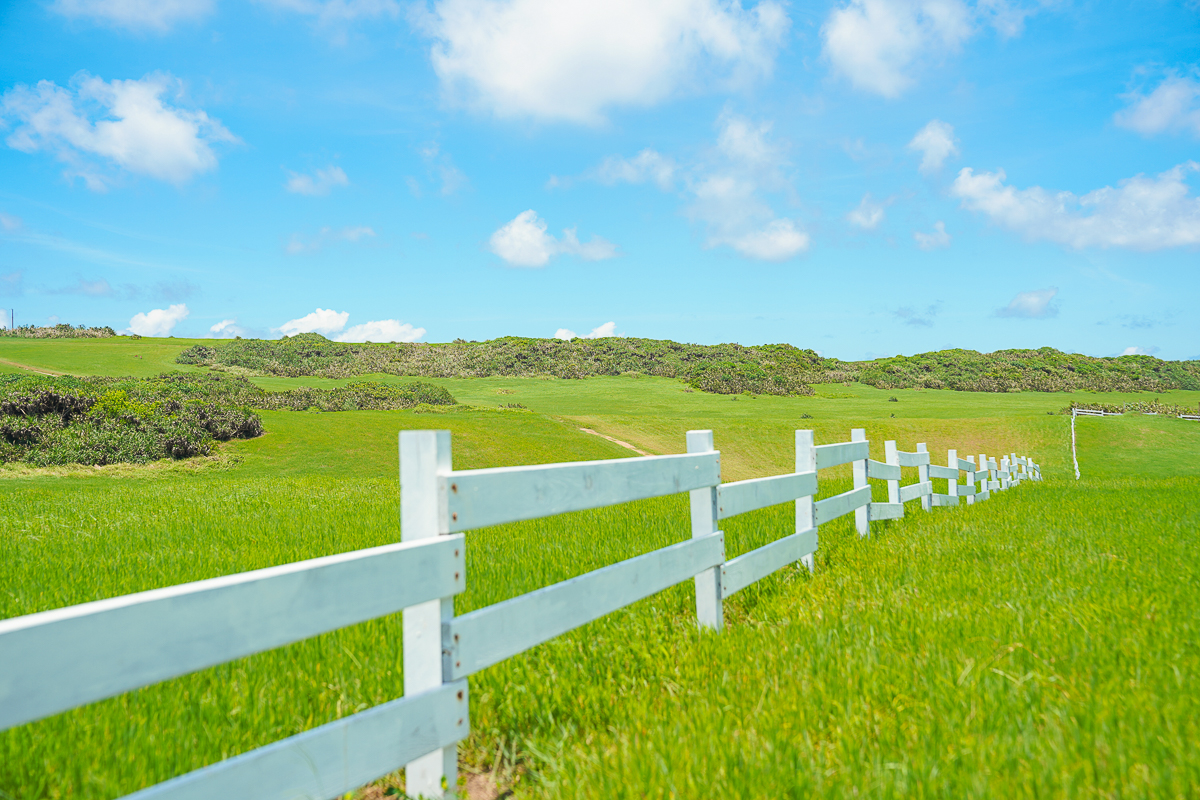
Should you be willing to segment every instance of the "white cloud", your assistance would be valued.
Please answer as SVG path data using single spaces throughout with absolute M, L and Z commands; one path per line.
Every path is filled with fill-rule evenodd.
M 491 251 L 511 265 L 522 267 L 541 267 L 546 265 L 553 256 L 560 254 L 574 255 L 589 261 L 603 260 L 616 256 L 616 245 L 596 235 L 587 243 L 581 243 L 574 228 L 565 230 L 562 240 L 546 233 L 547 225 L 532 208 L 521 213 L 511 221 L 493 233 L 489 243 Z
M 1 212 L 0 213 L 0 230 L 7 232 L 13 232 L 21 230 L 24 227 L 21 219 L 17 217 Z
M 50 6 L 54 11 L 70 18 L 84 18 L 132 30 L 147 30 L 164 33 L 179 22 L 197 20 L 209 14 L 214 6 L 213 0 L 57 0 Z
M 931 250 L 941 248 L 948 247 L 951 241 L 951 237 L 945 230 L 944 222 L 939 220 L 935 223 L 933 232 L 927 233 L 919 231 L 914 231 L 913 236 L 919 247 L 924 250 Z
M 685 213 L 693 220 L 704 224 L 708 233 L 706 247 L 730 246 L 746 257 L 776 261 L 787 259 L 807 250 L 810 238 L 793 219 L 778 218 L 761 194 L 768 192 L 793 194 L 791 183 L 784 173 L 788 165 L 786 143 L 772 141 L 770 122 L 755 122 L 725 110 L 717 119 L 718 132 L 715 145 L 693 162 L 683 165 L 650 149 L 644 150 L 630 160 L 616 155 L 608 157 L 590 174 L 602 183 L 653 181 L 662 191 L 671 191 L 677 183 L 682 183 L 685 197 L 690 199 Z M 552 185 L 561 185 L 567 182 L 553 177 Z
M 315 311 L 303 317 L 287 321 L 276 330 L 286 336 L 290 336 L 302 333 L 314 332 L 326 335 L 342 330 L 348 322 L 350 312 L 337 312 L 331 309 L 322 309 L 318 307 Z
M 1058 306 L 1053 302 L 1058 292 L 1057 288 L 1053 287 L 1048 289 L 1019 292 L 1007 306 L 996 311 L 996 316 L 1003 317 L 1040 319 L 1058 316 Z
M 227 319 L 210 326 L 209 333 L 212 338 L 232 338 L 240 336 L 246 336 L 249 331 L 237 324 L 236 319 Z
M 88 162 L 90 157 L 98 157 L 125 170 L 178 184 L 217 167 L 217 158 L 211 145 L 239 140 L 202 110 L 186 110 L 168 105 L 162 98 L 167 93 L 181 94 L 181 83 L 167 74 L 151 74 L 139 80 L 115 80 L 108 82 L 81 71 L 72 78 L 70 88 L 63 88 L 49 81 L 41 81 L 33 88 L 19 84 L 0 97 L 0 117 L 17 122 L 14 132 L 6 139 L 8 145 L 24 152 L 49 151 L 70 166 L 66 174 L 83 178 L 90 189 L 103 191 L 111 181 Z
M 725 242 L 742 254 L 751 258 L 770 261 L 783 261 L 807 250 L 810 242 L 808 234 L 797 230 L 793 221 L 785 218 L 773 220 L 760 230 L 755 230 L 735 238 L 726 239 Z
M 1186 162 L 1151 178 L 1140 175 L 1119 182 L 1117 188 L 1106 186 L 1081 196 L 1066 191 L 1051 193 L 1037 186 L 1023 190 L 1005 185 L 1005 171 L 975 174 L 970 168 L 964 168 L 953 183 L 951 194 L 960 198 L 964 207 L 985 213 L 991 220 L 1032 240 L 1043 239 L 1077 248 L 1117 246 L 1150 251 L 1164 248 L 1200 244 L 1200 198 L 1190 196 L 1185 174 L 1200 169 L 1196 162 Z
M 357 242 L 363 239 L 376 236 L 374 230 L 367 226 L 350 226 L 337 230 L 327 227 L 322 228 L 315 237 L 307 239 L 300 234 L 293 234 L 285 249 L 288 254 L 295 255 L 318 252 L 327 243 L 343 241 L 350 242 Z
M 340 167 L 331 165 L 327 169 L 317 169 L 314 175 L 302 174 L 291 172 L 290 177 L 285 185 L 289 192 L 311 196 L 325 196 L 336 186 L 345 186 L 349 185 L 348 177 Z
M 1136 346 L 1131 346 L 1124 349 L 1120 355 L 1122 356 L 1133 355 L 1143 355 L 1152 356 L 1161 349 L 1156 346 L 1152 346 L 1148 348 L 1144 348 Z
M 872 200 L 870 192 L 864 194 L 859 206 L 847 214 L 847 220 L 853 224 L 866 230 L 874 230 L 884 218 L 885 214 L 883 205 Z
M 430 57 L 446 93 L 455 100 L 507 117 L 519 116 L 594 124 L 602 121 L 605 109 L 618 106 L 650 106 L 684 90 L 743 84 L 772 71 L 775 56 L 791 24 L 780 3 L 764 0 L 749 9 L 719 0 L 671 0 L 649 3 L 638 0 L 615 0 L 599 3 L 588 0 L 439 0 L 430 12 L 418 12 L 415 21 L 435 40 Z
M 163 337 L 168 336 L 177 324 L 188 317 L 190 312 L 186 304 L 171 305 L 166 309 L 154 309 L 150 311 L 136 314 L 130 319 L 128 331 L 134 334 L 150 337 Z
M 425 335 L 426 329 L 418 327 L 393 319 L 366 322 L 353 326 L 335 338 L 338 342 L 370 342 L 379 343 L 402 342 L 414 342 Z
M 565 328 L 561 328 L 556 331 L 554 338 L 564 340 L 570 340 L 576 338 L 591 339 L 610 338 L 618 335 L 615 333 L 616 325 L 614 321 L 609 321 L 595 328 L 589 333 L 581 336 L 570 330 Z
M 958 153 L 957 141 L 954 137 L 953 127 L 947 123 L 934 119 L 921 129 L 908 144 L 908 148 L 922 153 L 922 159 L 919 169 L 921 173 L 927 175 L 935 173 L 941 168 L 947 158 Z
M 637 184 L 653 181 L 662 191 L 670 191 L 673 187 L 675 174 L 677 167 L 673 159 L 666 157 L 651 149 L 647 148 L 638 153 L 633 159 L 626 159 L 620 156 L 609 156 L 596 169 L 594 173 L 599 182 L 606 185 L 613 185 L 621 182 Z
M 1124 96 L 1129 103 L 1128 107 L 1116 113 L 1114 119 L 1117 125 L 1148 135 L 1166 132 L 1187 131 L 1200 137 L 1200 81 L 1170 73 L 1148 96 L 1136 91 Z
M 443 196 L 449 196 L 468 185 L 469 181 L 464 173 L 455 166 L 449 154 L 441 152 L 439 145 L 435 142 L 421 148 L 420 153 L 429 170 L 436 173 L 442 184 L 440 192 Z M 420 189 L 418 184 L 415 192 L 419 197 Z M 410 190 L 415 180 L 411 179 Z
M 824 45 L 823 52 L 835 70 L 860 89 L 891 98 L 897 97 L 913 83 L 912 72 L 925 60 L 935 60 L 957 51 L 973 32 L 970 9 L 960 0 L 850 0 L 849 4 L 832 10 L 822 30 Z

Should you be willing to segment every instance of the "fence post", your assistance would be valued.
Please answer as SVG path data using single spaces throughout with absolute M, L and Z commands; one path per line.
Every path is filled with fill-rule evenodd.
M 695 576 L 697 622 L 700 627 L 720 631 L 723 624 L 723 611 L 721 577 L 721 566 L 715 566 Z M 713 486 L 690 490 L 690 501 L 692 532 L 693 539 L 710 535 L 718 530 L 717 488 Z M 686 432 L 687 453 L 702 453 L 715 451 L 712 430 L 694 430 Z
M 947 454 L 947 467 L 957 470 L 958 466 L 957 449 L 948 449 Z M 948 488 L 947 492 L 948 496 L 954 497 L 958 497 L 958 476 L 952 479 L 948 479 Z
M 918 467 L 918 483 L 930 483 L 929 470 L 928 465 L 923 465 Z M 932 496 L 927 494 L 921 497 L 921 503 L 923 510 L 930 511 L 932 507 Z M 918 443 L 916 446 L 916 452 L 921 453 L 927 452 L 927 447 L 926 443 Z
M 399 435 L 401 506 L 401 539 L 405 542 L 439 536 L 447 501 L 438 492 L 438 476 L 451 473 L 451 443 L 449 431 L 402 431 Z M 442 625 L 453 619 L 453 598 L 449 597 L 417 605 L 403 610 L 403 671 L 405 696 L 413 695 L 439 687 L 443 682 Z M 457 796 L 457 745 L 449 745 L 406 764 L 406 790 L 409 795 L 433 798 Z
M 974 488 L 975 483 L 974 456 L 969 454 L 965 459 L 972 464 L 972 469 L 966 472 L 966 483 L 971 485 Z M 969 494 L 966 498 L 967 505 L 973 505 L 975 498 L 973 494 Z
M 990 491 L 989 474 L 987 470 L 987 462 L 985 453 L 979 453 L 978 468 L 981 477 L 979 491 Z
M 816 472 L 816 454 L 813 430 L 795 430 L 795 469 L 796 473 L 809 472 Z M 795 500 L 796 533 L 811 529 L 817 531 L 814 516 L 813 494 Z M 812 573 L 815 568 L 814 555 L 810 554 L 802 557 L 802 562 Z
M 893 440 L 887 440 L 885 443 L 885 463 L 899 467 L 897 442 Z M 887 480 L 888 498 L 888 504 L 900 504 L 900 499 L 899 492 L 900 480 Z
M 1009 472 L 1009 457 L 1006 455 L 1001 458 L 999 469 L 1002 472 Z M 1010 479 L 1002 477 L 1000 479 L 1001 484 L 999 489 L 1004 490 L 1009 489 Z
M 852 461 L 853 483 L 855 489 L 869 486 L 867 475 L 867 459 Z M 869 517 L 867 505 L 855 509 L 855 522 L 857 531 L 860 537 L 869 536 Z M 851 442 L 867 442 L 865 429 L 860 428 L 851 430 Z

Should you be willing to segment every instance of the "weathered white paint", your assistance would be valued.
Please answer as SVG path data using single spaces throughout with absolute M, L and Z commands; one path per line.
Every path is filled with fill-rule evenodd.
M 901 479 L 901 469 L 899 465 L 894 465 L 873 460 L 868 460 L 867 473 L 868 478 L 887 480 L 889 481 Z
M 694 576 L 696 599 L 697 622 L 700 627 L 719 631 L 723 625 L 723 592 L 721 570 L 716 565 Z M 692 535 L 695 540 L 709 536 L 717 531 L 718 513 L 718 488 L 713 486 L 690 490 L 690 507 Z M 687 450 L 690 454 L 715 452 L 712 430 L 687 431 L 686 438 Z
M 869 444 L 864 440 L 856 441 L 816 446 L 816 470 L 825 469 L 843 464 L 865 459 L 869 457 Z
M 866 506 L 870 501 L 871 495 L 870 486 L 854 489 L 814 503 L 814 518 L 817 525 L 823 525 L 839 517 Z
M 902 503 L 870 503 L 867 508 L 869 516 L 871 521 L 895 519 L 903 518 L 904 514 L 904 507 Z
M 811 473 L 815 475 L 817 470 L 813 430 L 795 430 L 795 473 Z M 795 502 L 795 518 L 797 534 L 810 530 L 817 536 L 817 525 L 815 519 L 813 494 L 798 498 Z M 802 557 L 801 561 L 812 573 L 815 568 L 814 556 L 810 554 Z
M 887 464 L 897 468 L 897 473 L 895 479 L 888 479 L 888 503 L 900 503 L 899 489 L 901 476 L 899 468 L 899 462 L 897 444 L 894 440 L 885 441 L 885 457 Z
M 401 533 L 403 542 L 438 539 L 446 506 L 445 495 L 439 491 L 439 480 L 452 472 L 450 431 L 402 431 L 399 435 L 399 466 L 401 497 Z M 452 596 L 408 607 L 403 613 L 403 674 L 405 694 L 410 696 L 433 690 L 442 686 L 441 627 L 454 616 Z M 406 763 L 406 787 L 411 795 L 433 798 L 457 795 L 457 746 L 450 745 L 432 750 Z M 448 789 L 443 791 L 443 780 Z
M 919 467 L 931 464 L 929 453 L 923 451 L 913 452 L 897 451 L 898 464 L 902 467 Z
M 698 574 L 725 561 L 723 535 L 719 531 L 709 536 L 678 543 L 455 618 L 443 627 L 443 644 L 446 680 L 462 678 Z
M 722 582 L 726 594 L 731 594 L 757 581 L 779 569 L 815 553 L 818 543 L 816 530 L 810 529 L 780 539 L 742 555 L 725 563 Z
M 901 486 L 899 490 L 900 502 L 906 503 L 914 499 L 928 497 L 932 492 L 932 484 L 928 482 Z
M 851 430 L 851 442 L 862 442 L 868 444 L 868 451 L 862 458 L 852 463 L 853 484 L 856 489 L 867 488 L 869 501 L 868 464 L 869 458 L 869 445 L 867 441 L 865 429 L 860 428 Z M 869 520 L 867 508 L 865 504 L 855 509 L 855 518 L 856 530 L 861 538 L 869 535 Z
M 926 443 L 917 443 L 917 452 L 925 456 L 925 460 L 923 464 L 918 465 L 918 484 L 931 484 L 930 463 Z M 922 509 L 926 511 L 931 511 L 932 507 L 932 503 L 929 496 L 932 490 L 928 493 L 921 494 L 921 498 Z
M 430 751 L 439 752 L 468 736 L 469 730 L 467 681 L 458 681 L 415 696 L 407 696 L 228 759 L 131 794 L 125 800 L 332 800 L 391 772 Z
M 442 532 L 454 532 L 684 492 L 720 484 L 720 452 L 658 456 L 459 471 L 439 478 L 439 491 L 444 493 L 448 518 L 443 520 Z
M 724 519 L 751 511 L 795 500 L 816 493 L 818 488 L 817 472 L 804 472 L 779 475 L 722 484 L 716 490 L 719 519 Z
M 411 605 L 464 591 L 464 538 L 457 536 L 438 541 L 384 546 L 102 600 L 0 621 L 0 730 L 184 674 L 392 613 Z

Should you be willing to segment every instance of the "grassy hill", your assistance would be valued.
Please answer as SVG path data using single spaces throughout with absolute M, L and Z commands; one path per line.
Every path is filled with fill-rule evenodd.
M 907 449 L 924 440 L 938 461 L 950 446 L 969 453 L 1025 451 L 1043 463 L 1046 483 L 1021 486 L 976 506 L 912 513 L 860 541 L 847 518 L 822 527 L 816 574 L 788 568 L 727 600 L 727 630 L 717 637 L 696 632 L 690 586 L 676 587 L 472 677 L 472 736 L 463 749 L 464 769 L 486 772 L 517 798 L 940 796 L 945 797 L 1189 796 L 1200 783 L 1200 599 L 1196 594 L 1200 517 L 1200 423 L 1139 415 L 1078 421 L 1082 482 L 1073 481 L 1063 397 L 1033 392 L 995 395 L 824 383 L 805 396 L 729 396 L 694 391 L 674 378 L 625 375 L 574 380 L 532 377 L 428 378 L 460 401 L 456 405 L 331 413 L 262 410 L 264 436 L 217 445 L 224 460 L 186 471 L 143 466 L 0 472 L 0 618 L 395 541 L 399 538 L 396 443 L 398 429 L 450 429 L 457 468 L 633 456 L 632 451 L 580 429 L 586 427 L 654 453 L 681 452 L 687 429 L 714 428 L 725 481 L 788 471 L 795 427 L 814 427 L 818 443 L 846 440 L 850 427 L 865 427 L 876 459 L 888 437 Z M 227 664 L 0 733 L 0 796 L 110 798 L 394 698 L 403 690 L 398 614 Z M 690 536 L 685 496 L 469 532 L 467 592 L 455 600 L 461 613 Z M 730 557 L 790 532 L 794 512 L 787 505 L 724 521 Z M 252 376 L 253 384 L 269 390 L 334 389 L 354 378 Z M 848 468 L 821 474 L 823 497 L 848 488 Z M 43 352 L 43 364 L 58 359 L 96 370 L 79 351 Z M 1200 392 L 1171 389 L 1161 399 L 1195 406 Z M 1080 392 L 1071 399 L 1121 403 L 1123 395 Z M 107 351 L 118 368 L 132 359 L 120 349 Z M 31 342 L 69 349 L 82 341 Z M 117 348 L 142 344 L 101 339 Z

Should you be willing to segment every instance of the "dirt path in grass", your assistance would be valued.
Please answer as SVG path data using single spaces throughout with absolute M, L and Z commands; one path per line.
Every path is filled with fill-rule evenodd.
M 579 430 L 586 433 L 598 436 L 625 448 L 635 452 L 643 456 L 650 456 L 652 454 L 640 449 L 629 443 L 608 435 L 603 434 L 589 428 L 581 427 Z
M 50 376 L 61 376 L 67 373 L 58 372 L 30 366 L 6 359 L 0 359 L 0 364 L 15 367 L 33 372 L 39 374 Z

